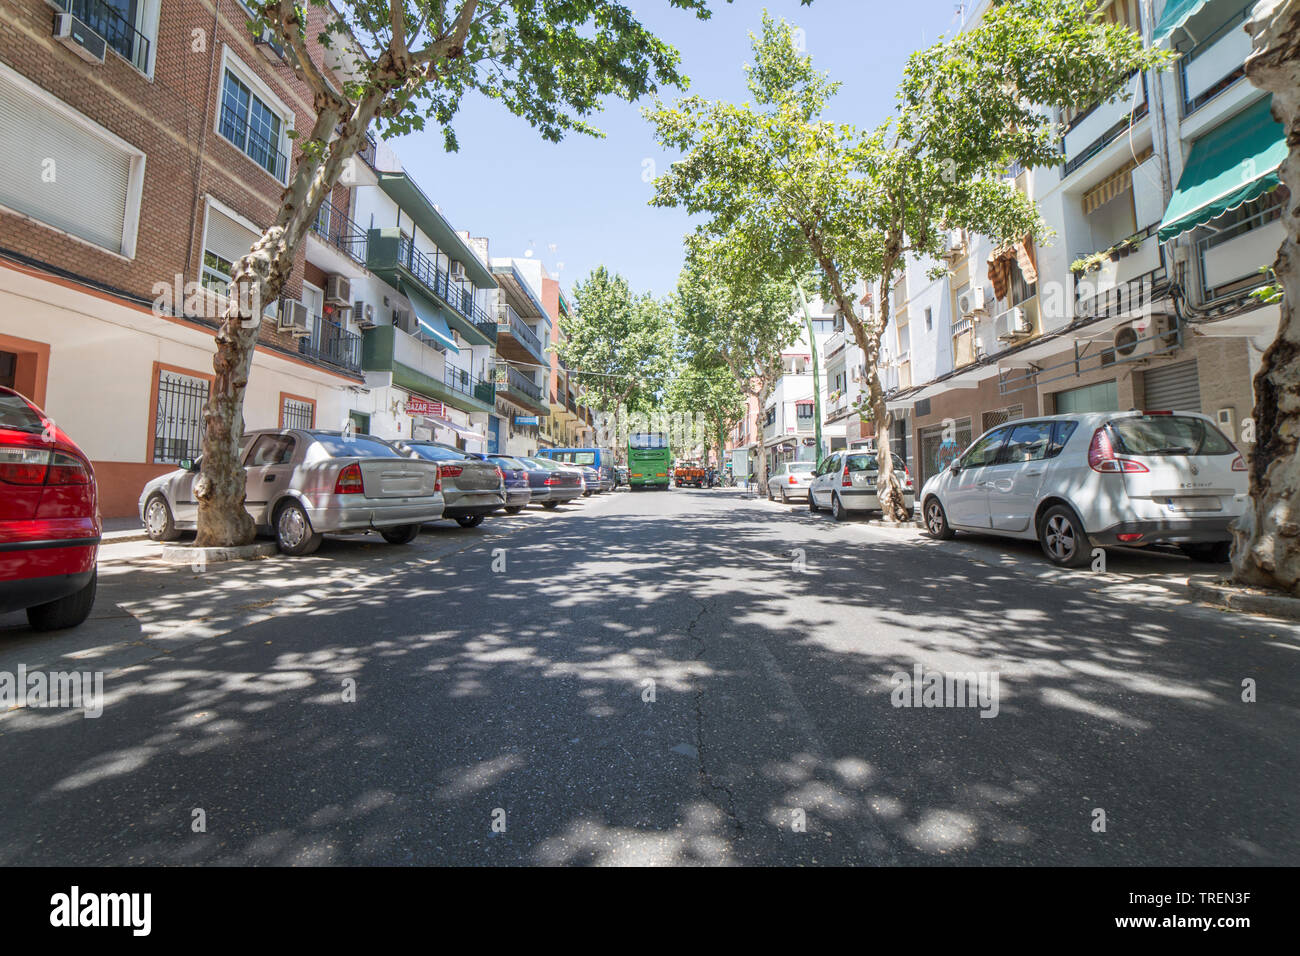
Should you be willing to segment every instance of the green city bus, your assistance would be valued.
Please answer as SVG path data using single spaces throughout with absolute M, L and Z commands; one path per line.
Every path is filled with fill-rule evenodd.
M 671 479 L 671 454 L 666 433 L 660 432 L 640 432 L 629 435 L 628 454 L 628 481 L 631 489 L 648 488 L 669 488 Z

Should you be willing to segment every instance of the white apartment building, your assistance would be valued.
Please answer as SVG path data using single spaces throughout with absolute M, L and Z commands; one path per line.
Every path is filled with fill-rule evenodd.
M 1251 43 L 1242 26 L 1253 4 L 1240 0 L 1111 0 L 1101 15 L 1131 26 L 1150 43 L 1171 46 L 1183 54 L 1172 71 L 1135 75 L 1120 98 L 1062 118 L 1064 164 L 1054 169 L 1008 169 L 1008 183 L 1036 200 L 1056 237 L 1042 244 L 1029 237 L 1011 247 L 995 249 L 982 236 L 950 235 L 946 276 L 927 280 L 928 262 L 913 261 L 895 286 L 881 364 L 891 410 L 906 423 L 893 436 L 920 482 L 935 472 L 944 424 L 955 425 L 959 446 L 1007 419 L 1072 411 L 1166 407 L 1203 412 L 1217 419 L 1228 435 L 1248 448 L 1240 425 L 1253 409 L 1252 378 L 1280 320 L 1277 305 L 1264 305 L 1248 294 L 1268 281 L 1259 269 L 1272 263 L 1283 236 L 1277 168 L 1286 151 L 1281 128 L 1268 114 L 1269 100 L 1244 78 L 1243 64 Z M 972 24 L 990 7 L 986 1 L 975 12 Z
M 814 333 L 810 342 L 802 309 L 792 317 L 802 330 L 800 339 L 782 353 L 783 374 L 764 404 L 757 429 L 769 473 L 778 465 L 787 461 L 816 461 L 816 409 L 812 363 L 813 349 L 817 349 L 823 421 L 823 454 L 832 448 L 844 448 L 845 432 L 844 423 L 827 421 L 825 411 L 829 394 L 826 358 L 826 344 L 835 334 L 835 309 L 818 298 L 809 301 L 809 311 Z

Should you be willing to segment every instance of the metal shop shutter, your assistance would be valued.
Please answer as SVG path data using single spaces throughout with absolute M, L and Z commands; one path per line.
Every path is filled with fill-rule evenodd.
M 0 170 L 0 204 L 18 212 L 117 253 L 122 253 L 132 166 L 132 155 L 0 74 Z
M 1197 364 L 1195 360 L 1144 372 L 1145 394 L 1144 408 L 1150 410 L 1161 410 L 1201 412 L 1201 405 Z

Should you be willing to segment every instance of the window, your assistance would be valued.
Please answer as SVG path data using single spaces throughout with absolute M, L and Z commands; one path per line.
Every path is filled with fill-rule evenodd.
M 1143 456 L 1224 456 L 1235 453 L 1236 449 L 1220 431 L 1205 420 L 1188 416 L 1138 416 L 1118 419 L 1110 423 L 1118 453 Z
M 979 467 L 993 463 L 996 459 L 1003 442 L 1012 428 L 1004 427 L 988 434 L 970 447 L 960 460 L 962 469 Z
M 203 428 L 203 411 L 209 396 L 209 383 L 206 379 L 169 370 L 159 370 L 158 374 L 154 437 L 153 461 L 160 463 L 178 463 L 183 460 L 197 458 L 201 451 Z
M 259 467 L 290 464 L 296 442 L 292 437 L 277 435 L 261 435 L 254 445 L 245 463 L 245 467 Z
M 931 308 L 927 307 L 924 311 L 925 319 L 925 327 L 927 331 L 931 331 L 933 328 L 933 317 Z
M 317 433 L 312 437 L 332 457 L 393 458 L 402 457 L 396 449 L 381 440 L 369 436 L 356 434 L 350 437 L 345 435 Z
M 765 410 L 764 421 L 764 425 L 769 426 L 775 423 L 776 413 L 776 407 L 773 406 Z
M 145 154 L 0 63 L 0 170 L 0 206 L 128 259 L 134 256 L 145 162 Z
M 314 427 L 314 403 L 284 395 L 282 401 L 280 427 L 287 428 L 310 429 Z
M 797 418 L 801 421 L 811 421 L 814 417 L 814 411 L 815 407 L 813 402 L 809 401 L 807 402 L 800 402 L 796 403 L 796 410 Z
M 1116 411 L 1119 407 L 1116 381 L 1109 381 L 1086 386 L 1055 393 L 1055 409 L 1058 414 L 1074 414 L 1099 411 Z
M 53 5 L 73 14 L 103 38 L 109 47 L 123 57 L 142 73 L 151 74 L 153 65 L 151 36 L 156 33 L 158 6 L 155 0 L 53 0 Z
M 287 158 L 283 151 L 284 135 L 287 124 L 280 113 L 271 106 L 227 65 L 224 73 L 219 111 L 218 130 L 223 136 L 279 181 L 286 182 Z
M 1011 464 L 1044 460 L 1050 456 L 1052 443 L 1053 422 L 1031 422 L 1017 425 L 1011 429 L 1008 439 L 997 460 L 997 464 Z

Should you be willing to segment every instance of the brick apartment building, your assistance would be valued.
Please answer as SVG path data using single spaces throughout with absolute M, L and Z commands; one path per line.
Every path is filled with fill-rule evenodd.
M 27 393 L 85 448 L 96 468 L 105 516 L 130 515 L 143 482 L 197 453 L 202 406 L 212 377 L 213 331 L 226 272 L 275 213 L 295 157 L 290 131 L 312 126 L 311 97 L 276 47 L 248 35 L 246 11 L 237 0 L 10 0 L 0 21 L 0 275 L 0 382 Z M 326 301 L 302 329 L 282 330 L 275 303 L 263 323 L 244 408 L 246 428 L 276 426 L 289 419 L 337 428 L 365 397 L 357 337 L 346 329 L 346 315 Z M 283 294 L 293 301 L 302 297 L 305 278 L 324 288 L 329 276 L 301 250 Z M 349 190 L 340 186 L 333 204 L 346 210 Z M 312 18 L 326 13 L 309 5 Z

